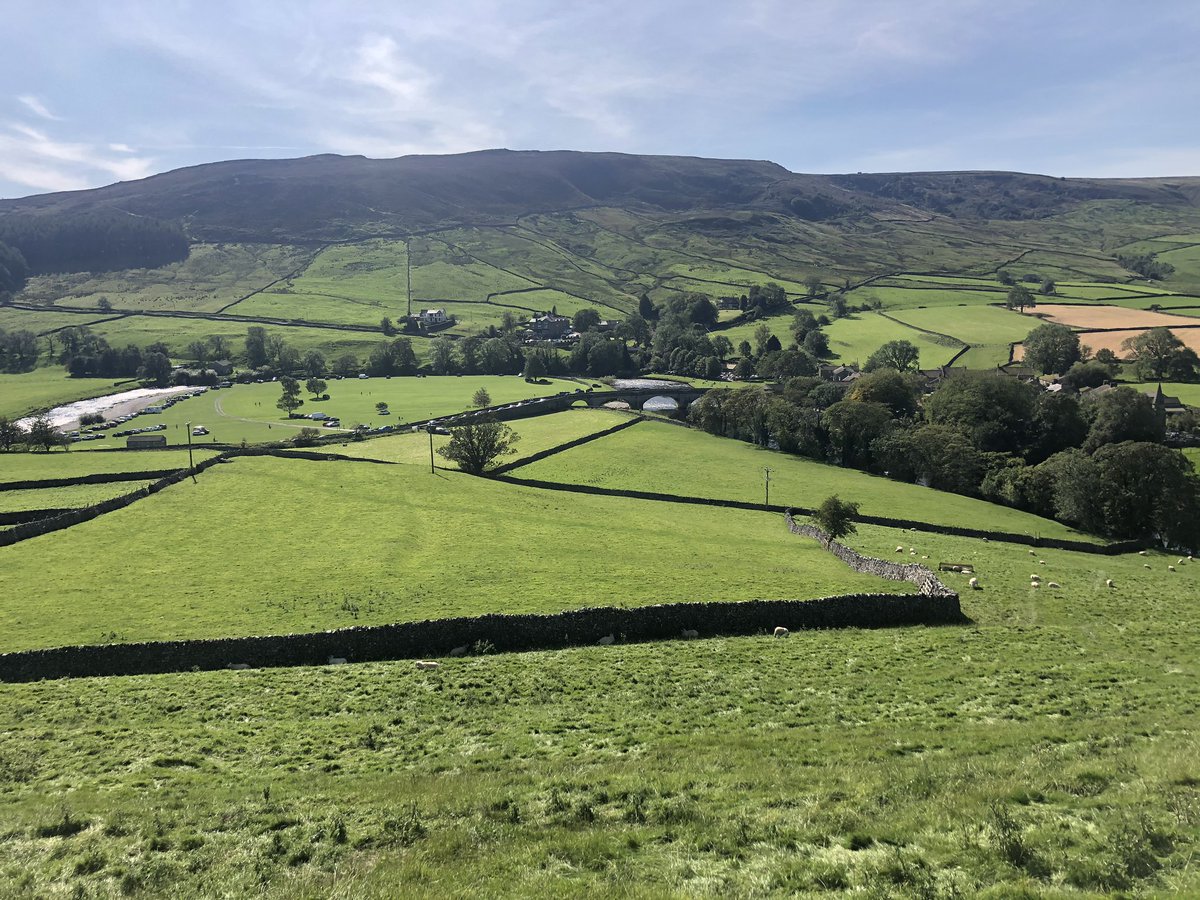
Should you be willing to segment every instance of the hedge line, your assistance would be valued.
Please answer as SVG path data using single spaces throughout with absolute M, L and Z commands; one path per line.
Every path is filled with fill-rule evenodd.
M 457 648 L 518 652 L 595 644 L 608 635 L 623 643 L 679 638 L 686 628 L 704 635 L 748 635 L 782 626 L 792 630 L 956 624 L 964 623 L 957 595 L 893 594 L 853 594 L 809 600 L 680 603 L 631 608 L 588 608 L 547 615 L 489 615 L 352 628 L 304 634 L 65 647 L 0 654 L 0 681 L 17 682 L 54 678 L 150 674 L 176 671 L 221 669 L 232 665 L 272 667 L 326 664 L 331 657 L 356 662 L 446 656 Z

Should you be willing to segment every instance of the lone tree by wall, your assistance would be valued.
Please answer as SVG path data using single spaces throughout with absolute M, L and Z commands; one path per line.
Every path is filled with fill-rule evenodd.
M 485 388 L 481 387 L 472 395 L 472 405 L 481 408 L 490 406 L 492 401 L 489 393 Z
M 323 380 L 317 377 L 309 377 L 306 382 L 306 390 L 314 396 L 314 398 L 318 398 L 323 394 L 328 384 Z
M 438 454 L 458 464 L 463 471 L 479 476 L 501 456 L 514 454 L 519 436 L 503 423 L 492 421 L 485 421 L 466 425 L 452 429 L 449 443 L 437 450 Z
M 856 532 L 856 527 L 852 519 L 858 514 L 859 506 L 858 502 L 844 501 L 835 494 L 825 499 L 812 516 L 814 522 L 834 540 Z

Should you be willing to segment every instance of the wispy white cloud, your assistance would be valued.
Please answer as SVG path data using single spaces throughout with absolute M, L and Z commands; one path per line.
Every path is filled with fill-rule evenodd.
M 22 95 L 15 98 L 24 106 L 40 118 L 53 121 L 61 121 L 61 117 L 54 114 L 36 97 L 31 95 Z
M 90 143 L 56 140 L 42 130 L 17 122 L 10 122 L 6 131 L 0 131 L 0 177 L 27 188 L 46 191 L 76 190 L 115 180 L 132 180 L 146 177 L 154 173 L 156 161 L 152 158 L 134 155 L 132 148 L 115 151 L 111 145 L 102 146 Z M 111 156 L 112 152 L 120 152 L 121 156 Z

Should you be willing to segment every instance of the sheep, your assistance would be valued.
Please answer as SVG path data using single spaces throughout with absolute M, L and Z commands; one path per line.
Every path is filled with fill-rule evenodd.
M 1168 565 L 1168 571 L 1175 572 L 1176 570 L 1176 566 L 1172 565 Z
M 1043 560 L 1039 559 L 1038 562 L 1039 565 L 1046 565 L 1046 564 L 1045 560 Z
M 1062 587 L 1058 582 L 1051 581 L 1046 585 L 1052 589 L 1057 589 Z
M 1036 573 L 1031 573 L 1030 578 L 1031 581 L 1041 581 L 1041 576 Z
M 903 553 L 904 549 L 903 546 L 898 546 L 895 551 L 897 553 Z
M 347 659 L 345 658 L 330 656 L 327 661 L 327 665 L 343 665 L 347 664 Z
M 607 646 L 613 644 L 615 641 L 615 635 L 611 633 L 607 635 L 600 638 L 597 642 L 598 645 Z
M 1030 585 L 1031 588 L 1036 589 L 1040 588 L 1042 586 L 1040 582 L 1038 581 L 1033 581 Z
M 1148 552 L 1145 550 L 1141 550 L 1140 552 L 1139 550 L 1139 555 L 1144 557 L 1148 555 Z
M 1032 556 L 1035 556 L 1036 554 L 1035 550 L 1031 549 L 1027 552 Z
M 1181 558 L 1177 561 L 1177 565 L 1184 565 L 1186 561 L 1182 558 Z
M 977 577 L 970 578 L 968 583 L 971 589 L 976 590 L 981 590 Z
M 232 663 L 227 666 L 228 669 L 238 671 L 251 669 L 250 665 L 243 663 Z
M 441 666 L 438 662 L 421 660 L 416 662 L 416 668 L 424 670 L 432 670 L 437 669 Z
M 1106 587 L 1110 588 L 1110 589 L 1115 587 L 1113 579 L 1110 578 L 1105 580 Z
M 699 633 L 698 630 L 692 629 L 683 629 L 681 632 L 681 637 L 685 639 L 694 639 L 699 637 Z
M 781 626 L 777 626 L 774 630 L 773 635 L 776 638 L 787 638 L 790 634 L 789 630 L 785 627 Z
M 1142 566 L 1146 569 L 1151 569 L 1151 567 L 1149 564 L 1145 564 Z

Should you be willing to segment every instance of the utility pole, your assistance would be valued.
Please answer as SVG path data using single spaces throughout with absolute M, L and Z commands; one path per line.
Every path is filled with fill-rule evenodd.
M 193 483 L 196 483 L 194 468 L 192 445 L 192 424 L 190 421 L 185 423 L 185 427 L 187 434 L 189 461 L 189 467 Z
M 425 426 L 429 436 L 431 474 L 435 474 L 434 457 L 434 446 L 433 442 L 434 426 L 430 425 Z
M 411 265 L 411 241 L 406 241 L 406 287 L 407 309 L 407 316 L 411 318 L 412 312 Z
M 772 474 L 774 470 L 768 466 L 764 466 L 763 471 L 765 493 L 764 506 L 769 506 L 769 490 Z

